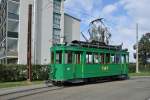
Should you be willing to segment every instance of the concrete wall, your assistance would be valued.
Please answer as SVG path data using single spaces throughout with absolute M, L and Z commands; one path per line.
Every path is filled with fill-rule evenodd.
M 27 40 L 28 22 L 28 6 L 29 4 L 33 4 L 33 8 L 32 25 L 32 63 L 37 64 L 48 64 L 50 61 L 50 48 L 52 45 L 51 40 L 52 42 L 53 17 L 53 2 L 48 0 L 21 0 L 20 2 L 19 19 L 20 17 L 19 26 L 19 35 L 18 58 L 18 63 L 21 64 L 26 64 L 27 62 Z
M 19 15 L 19 30 L 18 45 L 18 63 L 21 64 L 26 64 L 27 62 L 27 41 L 28 27 L 28 6 L 29 4 L 33 4 L 33 0 L 20 0 L 20 4 Z
M 64 27 L 65 41 L 69 43 L 70 42 L 73 40 L 80 40 L 80 20 L 73 17 L 67 14 L 65 14 L 64 19 Z
M 36 29 L 40 30 L 38 32 L 38 36 L 37 41 L 40 40 L 40 39 L 42 40 L 38 42 L 40 43 L 37 42 L 37 51 L 38 49 L 37 54 L 36 52 L 37 56 L 36 58 L 38 59 L 37 63 L 40 64 L 49 64 L 50 62 L 50 48 L 52 45 L 52 40 L 53 24 L 53 2 L 49 0 L 39 0 L 40 2 L 41 3 L 37 3 L 41 5 L 38 5 L 42 7 L 41 11 L 42 9 L 42 12 L 38 14 L 42 17 L 39 17 L 39 20 L 42 20 L 38 23 L 39 25 L 40 26 Z M 45 5 L 46 5 L 49 4 L 46 8 Z M 40 54 L 41 53 L 40 57 L 38 54 Z M 41 44 L 41 46 L 38 46 L 39 45 Z

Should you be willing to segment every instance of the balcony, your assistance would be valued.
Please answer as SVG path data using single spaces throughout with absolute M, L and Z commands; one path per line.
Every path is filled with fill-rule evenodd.
M 18 15 L 14 13 L 8 12 L 8 18 L 11 19 L 15 20 L 19 20 L 19 15 Z
M 18 53 L 17 50 L 8 50 L 7 55 L 7 57 L 12 57 L 17 58 L 18 57 Z

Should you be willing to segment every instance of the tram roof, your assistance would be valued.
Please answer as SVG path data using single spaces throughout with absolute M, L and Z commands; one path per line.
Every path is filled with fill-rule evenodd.
M 53 51 L 59 51 L 63 50 L 68 51 L 75 51 L 79 52 L 77 51 L 82 52 L 82 51 L 91 52 L 95 52 L 100 53 L 98 52 L 111 53 L 115 53 L 113 52 L 118 53 L 116 52 L 120 53 L 127 54 L 129 53 L 127 49 L 116 49 L 102 48 L 101 47 L 97 48 L 88 47 L 84 47 L 77 45 L 71 45 L 59 44 L 54 46 L 50 49 Z

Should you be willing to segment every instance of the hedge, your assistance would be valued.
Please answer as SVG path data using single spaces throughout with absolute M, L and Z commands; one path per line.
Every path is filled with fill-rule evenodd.
M 25 65 L 0 65 L 0 82 L 16 81 L 23 81 L 27 79 L 27 66 Z M 49 69 L 47 65 L 32 65 L 32 80 L 47 80 L 48 78 L 48 73 Z
M 0 65 L 0 82 L 18 81 L 23 81 L 27 79 L 27 66 L 25 65 Z M 47 80 L 49 75 L 48 76 L 49 71 L 49 67 L 46 65 L 32 65 L 32 80 Z M 150 73 L 150 64 L 146 65 L 148 66 L 139 65 L 139 70 L 143 72 L 143 71 L 147 72 L 148 70 Z M 131 63 L 130 65 L 129 63 L 129 72 L 132 73 L 136 71 L 136 65 L 135 63 Z
M 147 66 L 143 65 L 139 65 L 139 71 L 144 72 L 150 72 L 150 64 L 145 65 Z M 129 73 L 133 73 L 136 72 L 136 64 L 134 63 L 130 63 L 129 66 Z

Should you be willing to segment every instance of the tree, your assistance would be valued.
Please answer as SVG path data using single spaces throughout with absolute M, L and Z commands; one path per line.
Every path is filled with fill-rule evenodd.
M 139 42 L 139 49 L 138 47 L 139 51 L 139 62 L 144 65 L 147 65 L 145 64 L 150 63 L 149 59 L 150 61 L 150 33 L 147 33 L 143 35 Z M 134 49 L 136 49 L 136 45 L 134 45 Z M 134 56 L 136 59 L 135 53 Z

